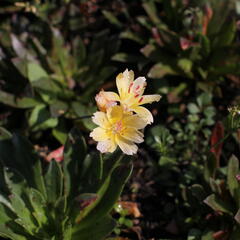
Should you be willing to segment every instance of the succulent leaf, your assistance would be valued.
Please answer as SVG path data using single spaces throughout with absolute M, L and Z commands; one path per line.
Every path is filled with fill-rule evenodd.
M 58 199 L 62 196 L 63 192 L 63 176 L 61 168 L 59 163 L 58 163 L 54 160 L 52 160 L 49 165 L 46 173 L 44 177 L 47 195 L 47 202 L 50 203 L 55 204 Z

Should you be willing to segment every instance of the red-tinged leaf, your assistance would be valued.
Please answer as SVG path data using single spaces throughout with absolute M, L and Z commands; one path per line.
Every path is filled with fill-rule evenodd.
M 80 208 L 80 210 L 84 210 L 83 209 L 91 204 L 97 200 L 98 196 L 97 194 L 89 193 L 84 193 L 86 194 L 82 194 L 75 199 L 78 204 Z
M 161 38 L 161 36 L 157 28 L 155 27 L 152 28 L 152 33 L 153 37 L 157 43 L 161 46 L 164 46 L 164 44 Z
M 223 143 L 220 141 L 223 139 L 224 135 L 224 127 L 222 123 L 223 122 L 217 122 L 212 132 L 211 139 L 211 152 L 214 154 L 218 161 L 221 155 Z
M 46 161 L 50 162 L 53 158 L 54 159 L 58 162 L 61 162 L 63 160 L 63 156 L 64 146 L 62 146 L 57 149 L 48 154 L 46 158 L 45 157 Z
M 222 216 L 224 214 L 220 211 L 215 211 L 212 213 L 210 213 L 205 216 L 205 219 L 208 220 L 212 219 L 216 217 Z
M 213 233 L 212 237 L 214 238 L 212 239 L 219 240 L 227 240 L 228 239 L 228 235 L 226 231 L 220 230 L 221 231 L 216 231 L 218 232 Z
M 180 37 L 180 46 L 182 50 L 186 50 L 190 48 L 190 47 L 197 46 L 200 44 L 195 42 L 194 42 L 190 39 L 182 37 Z
M 191 41 L 185 38 L 181 37 L 180 40 L 180 45 L 182 50 L 186 50 L 186 49 L 190 48 L 191 42 Z
M 206 36 L 207 32 L 208 25 L 213 15 L 213 11 L 211 7 L 208 5 L 206 5 L 204 11 L 203 21 L 202 26 L 202 32 L 204 36 L 205 34 Z

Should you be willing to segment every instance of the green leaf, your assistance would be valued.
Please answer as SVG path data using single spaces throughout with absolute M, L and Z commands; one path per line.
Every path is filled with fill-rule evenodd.
M 122 27 L 122 23 L 109 11 L 105 10 L 102 10 L 102 12 L 103 14 L 110 23 L 120 28 Z
M 64 231 L 63 236 L 63 240 L 72 240 L 72 226 L 69 222 L 69 225 L 68 223 Z
M 81 96 L 81 98 L 84 102 L 89 103 L 90 98 L 92 101 L 92 96 L 95 92 L 97 88 L 98 88 L 116 71 L 116 67 L 112 66 L 100 67 L 97 66 L 96 60 L 97 56 L 93 58 L 91 61 L 93 62 L 88 64 L 91 65 L 91 71 L 87 71 L 87 73 L 82 76 L 82 78 L 87 85 L 84 90 L 84 92 Z M 85 111 L 93 113 L 96 109 L 95 107 L 87 106 L 82 105 L 82 109 L 81 110 L 79 109 L 78 111 Z M 96 66 L 96 70 L 92 69 L 92 66 Z M 79 115 L 80 117 L 84 115 Z M 114 53 L 111 55 L 112 56 Z
M 195 114 L 200 112 L 200 110 L 196 104 L 194 103 L 189 103 L 187 106 L 188 110 L 191 114 Z
M 152 26 L 151 22 L 150 22 L 148 17 L 146 16 L 137 16 L 136 19 L 142 26 L 151 31 L 152 27 Z
M 113 231 L 113 230 L 116 225 L 115 221 L 109 216 L 104 216 L 100 221 L 99 219 L 89 227 L 81 230 L 79 231 L 74 232 L 72 240 L 77 240 L 81 239 L 88 240 L 100 240 L 105 239 L 106 236 Z M 94 232 L 93 230 L 94 228 Z
M 236 178 L 236 176 L 239 172 L 239 162 L 237 158 L 233 155 L 232 155 L 230 159 L 228 164 L 227 177 L 227 182 L 231 195 L 235 200 L 238 205 L 239 208 L 240 206 L 239 207 L 240 202 L 240 190 L 239 183 Z
M 103 171 L 102 182 L 103 182 L 111 175 L 113 170 L 121 163 L 119 162 L 123 162 L 127 163 L 128 161 L 128 157 L 124 157 L 120 148 L 117 148 L 114 152 L 110 154 L 106 154 L 104 155 L 103 164 Z
M 4 204 L 0 203 L 0 222 L 1 224 L 8 223 L 6 222 L 12 221 L 12 220 L 14 216 L 13 212 L 10 211 L 9 208 L 7 208 Z
M 17 169 L 23 176 L 26 180 L 29 186 L 36 188 L 42 193 L 45 194 L 45 188 L 43 180 L 41 164 L 39 159 L 31 144 L 23 137 L 14 134 L 11 139 L 0 141 L 0 158 L 4 166 L 14 169 Z
M 67 213 L 67 201 L 66 196 L 63 196 L 59 198 L 54 205 L 54 213 L 53 211 L 54 216 L 53 221 L 54 229 L 59 229 L 62 233 L 65 229 L 67 223 L 68 224 L 69 217 L 73 217 L 71 216 L 69 216 L 69 210 Z
M 6 128 L 0 127 L 0 141 L 10 139 L 12 138 L 12 134 L 5 129 Z
M 43 78 L 47 78 L 49 77 L 45 70 L 38 64 L 36 63 L 30 62 L 32 63 L 28 63 L 27 67 L 28 71 L 28 77 L 31 83 L 32 82 L 39 80 Z
M 193 62 L 188 59 L 184 58 L 180 59 L 179 59 L 177 63 L 178 67 L 182 69 L 183 71 L 187 73 L 188 71 L 189 73 L 192 69 Z
M 218 162 L 214 154 L 210 152 L 205 162 L 204 171 L 204 176 L 207 182 L 210 178 L 214 178 L 215 176 L 216 171 L 218 166 Z
M 1 223 L 0 226 L 0 236 L 6 237 L 11 239 L 12 240 L 29 240 L 29 238 L 27 238 L 18 234 L 14 233 L 11 229 L 6 227 L 5 225 Z
M 166 65 L 161 63 L 158 63 L 156 64 L 152 67 L 148 73 L 148 77 L 153 78 L 162 78 L 167 75 L 178 75 L 178 74 L 170 65 Z
M 50 109 L 51 117 L 56 118 L 62 115 L 67 112 L 68 108 L 68 104 L 64 102 L 59 100 L 57 100 L 53 101 L 50 105 Z
M 121 32 L 120 37 L 124 39 L 128 39 L 136 42 L 140 44 L 144 44 L 145 41 L 140 37 L 136 34 L 130 31 L 123 31 L 125 32 Z
M 25 179 L 15 170 L 7 168 L 4 168 L 4 171 L 5 181 L 7 185 L 10 192 L 20 196 L 23 196 L 24 193 L 27 188 L 28 187 Z
M 204 111 L 204 115 L 209 118 L 213 117 L 215 115 L 216 111 L 214 107 L 213 106 L 209 106 L 205 108 Z
M 55 207 L 57 211 L 57 215 L 59 215 L 60 217 L 61 213 L 65 213 L 67 209 L 67 200 L 65 195 L 63 195 L 63 196 L 59 198 L 55 205 Z M 68 216 L 64 216 L 66 220 L 68 219 Z
M 126 53 L 118 52 L 120 53 L 117 53 L 113 56 L 112 56 L 111 60 L 120 62 L 127 63 L 138 62 L 142 60 L 140 59 L 144 59 L 142 57 L 137 55 L 133 55 Z
M 31 108 L 37 106 L 39 104 L 41 104 L 41 101 L 38 101 L 35 97 L 35 99 L 27 97 L 18 97 L 12 94 L 5 92 L 1 90 L 0 91 L 0 102 L 4 104 L 8 105 L 12 107 L 19 108 Z
M 68 139 L 65 145 L 64 150 L 63 170 L 64 178 L 64 194 L 67 196 L 71 195 L 76 196 L 77 194 L 76 189 L 80 188 L 79 187 L 79 183 L 80 173 L 85 169 L 82 169 L 83 165 L 83 160 L 85 159 L 86 153 L 86 145 L 85 140 L 79 130 L 75 128 L 71 130 L 69 134 Z
M 29 198 L 34 211 L 32 213 L 35 218 L 40 226 L 41 226 L 47 223 L 48 219 L 47 219 L 45 210 L 46 208 L 46 201 L 41 193 L 35 189 L 31 188 L 28 192 L 28 196 Z
M 225 46 L 227 46 L 231 44 L 235 36 L 236 32 L 236 25 L 235 20 L 231 20 L 231 22 L 225 22 L 225 23 L 222 28 L 220 32 L 217 36 L 213 42 L 214 49 L 215 48 L 221 48 Z
M 65 93 L 67 92 L 67 89 L 64 89 L 63 91 L 63 87 L 57 82 L 54 79 L 48 78 L 49 79 L 43 78 L 42 79 L 35 81 L 32 83 L 32 87 L 37 91 L 43 100 L 44 102 L 51 103 L 52 103 L 53 100 L 59 96 L 57 95 L 65 97 Z
M 207 197 L 204 201 L 204 203 L 208 205 L 210 207 L 215 211 L 218 211 L 226 213 L 232 215 L 233 213 L 233 209 L 231 205 L 227 203 L 222 201 L 219 197 L 219 196 L 214 195 L 216 194 L 211 194 L 211 195 Z
M 206 93 L 203 93 L 199 96 L 197 98 L 197 102 L 200 107 L 201 107 L 211 104 L 212 99 L 212 95 L 208 93 L 204 92 Z
M 28 185 L 32 186 L 36 188 L 44 195 L 45 193 L 45 187 L 43 179 L 41 163 L 37 154 L 28 140 L 23 137 L 15 135 L 14 134 L 13 141 L 16 153 L 16 157 L 18 158 L 18 162 L 21 162 L 21 164 L 26 170 L 26 166 L 28 166 L 27 171 L 28 172 L 26 176 L 24 176 L 28 181 Z M 22 171 L 21 169 L 21 173 L 23 173 Z
M 161 22 L 157 14 L 157 9 L 154 2 L 153 1 L 149 1 L 147 2 L 146 2 L 143 4 L 142 5 L 144 9 L 147 13 L 152 22 L 157 25 Z
M 44 177 L 47 195 L 47 202 L 54 204 L 55 204 L 58 199 L 62 196 L 63 192 L 63 174 L 60 166 L 56 161 L 52 160 L 49 164 L 47 171 Z
M 89 156 L 86 157 L 83 164 L 81 175 L 81 182 L 89 182 L 88 176 L 89 177 L 91 181 L 89 186 L 90 186 L 92 190 L 92 186 L 98 186 L 97 192 L 95 193 L 93 197 L 91 193 L 90 199 L 93 199 L 89 202 L 92 204 L 88 204 L 80 213 L 74 214 L 78 219 L 83 218 L 90 212 L 93 210 L 98 203 L 103 197 L 105 193 L 106 192 L 110 182 L 110 177 L 114 169 L 119 165 L 121 161 L 125 163 L 125 165 L 128 161 L 128 158 L 124 158 L 122 153 L 120 149 L 118 149 L 113 153 L 108 155 L 106 159 L 104 159 L 104 161 L 103 172 L 101 173 L 102 177 L 101 178 L 101 182 L 97 181 L 92 178 L 91 167 L 92 164 L 95 159 Z M 87 191 L 88 191 L 88 188 L 83 188 L 82 192 Z M 76 200 L 81 196 L 83 195 L 81 194 Z M 100 156 L 100 161 L 102 161 L 101 158 Z M 89 176 L 87 175 L 90 174 Z
M 65 124 L 65 123 L 62 119 L 62 122 L 60 118 L 60 121 L 58 125 L 53 129 L 52 128 L 52 133 L 55 138 L 63 145 L 65 144 L 67 140 L 68 134 Z
M 206 197 L 206 192 L 203 187 L 204 186 L 197 184 L 195 184 L 191 186 L 190 189 L 191 192 L 193 196 L 195 196 L 199 201 L 203 201 Z
M 10 201 L 2 195 L 0 195 L 0 203 L 8 208 L 14 212 L 14 210 L 11 205 Z
M 77 102 L 73 102 L 72 101 L 71 106 L 73 110 L 79 118 L 79 119 L 87 129 L 91 130 L 97 126 L 92 122 L 91 116 L 96 110 L 96 108 L 95 107 L 91 107 L 81 104 L 83 103 Z
M 49 111 L 48 111 L 46 106 L 42 104 L 37 106 L 36 106 L 32 112 L 29 118 L 29 124 L 32 129 L 32 131 L 44 130 L 50 128 L 54 128 L 58 123 L 58 119 L 56 118 L 52 118 Z
M 203 232 L 201 240 L 214 240 L 213 237 L 212 238 L 214 232 L 210 231 L 208 231 L 204 233 Z
M 11 194 L 9 198 L 10 198 L 11 203 L 14 210 L 14 211 L 18 217 L 15 221 L 17 223 L 25 229 L 26 229 L 27 232 L 33 235 L 37 227 L 34 219 L 29 208 L 28 209 L 24 202 L 19 196 L 15 194 Z
M 88 211 L 82 211 L 76 221 L 80 224 L 76 228 L 77 232 L 78 231 L 89 226 L 90 225 L 97 219 L 99 220 L 109 213 L 118 199 L 127 180 L 131 173 L 132 169 L 132 164 L 127 164 L 129 165 L 121 165 L 115 168 L 112 173 L 109 177 L 109 181 L 105 182 L 105 185 L 107 185 L 107 189 L 104 192 L 101 198 L 100 198 L 91 205 L 90 212 L 88 208 L 84 208 Z
M 93 192 L 97 191 L 98 188 L 102 179 L 103 169 L 103 161 L 101 155 L 97 153 L 91 153 L 93 154 L 88 154 L 84 160 L 81 167 L 81 171 L 79 173 L 80 180 L 79 181 L 85 184 L 80 184 L 79 189 L 80 192 Z
M 147 136 L 146 140 L 146 144 L 148 145 L 155 150 L 163 154 L 164 155 L 166 154 L 170 151 L 171 147 L 170 147 L 174 142 L 174 140 L 168 129 L 164 126 L 158 125 L 151 128 L 150 127 L 149 133 L 145 136 Z
M 226 63 L 222 66 L 220 67 L 216 67 L 212 69 L 211 70 L 211 74 L 217 75 L 221 77 L 222 75 L 233 74 L 233 73 L 237 75 L 238 75 L 240 71 L 239 69 L 240 65 L 239 62 L 232 62 L 228 63 L 230 64 Z
M 218 195 L 222 195 L 222 190 L 218 182 L 216 182 L 218 181 L 212 178 L 210 178 L 209 181 L 209 185 L 213 193 L 216 193 Z
M 79 67 L 81 67 L 84 60 L 85 60 L 86 56 L 86 48 L 82 39 L 78 36 L 74 39 L 73 44 L 73 52 L 74 56 L 77 61 Z
M 202 48 L 201 53 L 206 57 L 208 56 L 211 50 L 211 48 L 210 41 L 207 36 L 204 35 L 200 35 L 200 37 Z

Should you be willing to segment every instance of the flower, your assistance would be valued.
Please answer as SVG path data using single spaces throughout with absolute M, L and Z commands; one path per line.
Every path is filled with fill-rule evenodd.
M 97 147 L 98 150 L 103 153 L 109 152 L 111 153 L 115 151 L 118 145 L 124 153 L 128 155 L 132 155 L 136 153 L 138 149 L 137 145 L 134 143 L 139 143 L 143 142 L 143 133 L 139 130 L 144 128 L 148 124 L 136 114 L 128 114 L 124 113 L 124 109 L 121 105 L 117 105 L 107 109 L 106 113 L 101 111 L 96 112 L 92 118 L 93 122 L 99 126 L 92 131 L 90 135 L 94 140 L 98 142 Z
M 112 106 L 117 105 L 117 102 L 115 101 L 119 100 L 119 98 L 117 94 L 113 92 L 106 92 L 103 90 L 102 90 L 96 95 L 95 99 L 98 107 L 100 111 L 106 112 L 107 109 Z
M 108 102 L 114 102 L 118 101 L 123 106 L 124 110 L 125 113 L 129 113 L 134 112 L 136 113 L 148 123 L 146 124 L 151 124 L 153 121 L 153 117 L 150 111 L 144 107 L 141 106 L 141 105 L 154 102 L 158 102 L 159 101 L 161 97 L 159 94 L 149 95 L 143 95 L 145 89 L 147 84 L 146 82 L 146 78 L 144 77 L 138 77 L 138 78 L 134 80 L 134 72 L 132 71 L 128 71 L 128 69 L 127 69 L 122 73 L 118 74 L 116 78 L 116 84 L 118 89 L 119 95 L 119 97 L 116 93 L 112 92 L 105 92 L 103 93 L 107 96 Z M 105 104 L 105 107 L 107 107 L 107 104 Z
M 116 84 L 118 89 L 119 95 L 113 92 L 106 92 L 102 89 L 95 97 L 98 107 L 100 111 L 96 112 L 92 118 L 93 122 L 98 125 L 90 134 L 93 139 L 98 142 L 97 148 L 100 152 L 104 153 L 108 152 L 112 153 L 116 150 L 117 146 L 127 155 L 132 155 L 136 153 L 138 149 L 136 143 L 142 143 L 144 135 L 140 130 L 144 128 L 148 124 L 153 123 L 153 117 L 150 111 L 140 105 L 160 100 L 161 96 L 157 94 L 151 95 L 143 95 L 146 85 L 146 81 L 145 77 L 140 77 L 134 80 L 134 72 L 127 69 L 122 73 L 118 74 L 116 80 Z

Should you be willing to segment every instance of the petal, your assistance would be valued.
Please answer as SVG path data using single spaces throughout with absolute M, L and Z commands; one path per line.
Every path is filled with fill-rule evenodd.
M 128 128 L 120 135 L 127 140 L 137 143 L 142 143 L 144 141 L 143 136 L 144 136 L 142 132 L 139 131 L 135 128 Z
M 124 126 L 129 127 L 131 127 L 137 129 L 141 129 L 146 128 L 144 127 L 148 124 L 147 123 L 144 119 L 139 117 L 139 115 L 135 114 L 133 115 L 132 115 L 124 117 L 122 121 Z
M 132 86 L 130 86 L 130 93 L 134 94 L 135 97 L 141 96 L 143 93 L 145 89 L 147 84 L 146 82 L 146 78 L 144 77 L 139 77 L 135 80 L 134 81 Z
M 111 153 L 115 151 L 117 147 L 116 143 L 114 142 L 116 141 L 108 140 L 104 140 L 106 141 L 102 141 L 98 142 L 97 147 L 98 150 L 103 153 L 109 152 Z
M 117 93 L 109 91 L 107 91 L 105 92 L 104 90 L 104 94 L 109 101 L 120 101 L 119 95 Z
M 144 107 L 138 106 L 131 109 L 133 110 L 133 111 L 139 115 L 139 117 L 143 119 L 147 124 L 151 124 L 153 121 L 153 117 L 151 112 L 147 109 Z
M 134 72 L 132 71 L 128 71 L 128 69 L 127 69 L 122 73 L 118 74 L 118 76 L 116 78 L 116 83 L 119 94 L 121 98 L 125 98 L 128 93 L 128 90 L 131 83 L 133 82 L 134 78 Z
M 108 135 L 106 130 L 100 127 L 98 127 L 94 129 L 93 130 L 90 134 L 90 138 L 91 137 L 96 141 L 104 141 L 110 138 L 110 136 Z
M 94 114 L 92 118 L 92 121 L 97 125 L 98 125 L 103 128 L 108 128 L 110 125 L 108 121 L 106 113 L 102 112 L 99 112 L 99 111 L 95 113 Z
M 139 105 L 138 100 L 139 102 L 139 97 L 134 97 L 134 95 L 130 94 L 129 93 L 128 98 L 126 98 L 122 101 L 121 102 L 121 103 L 124 107 L 125 111 L 130 111 L 131 106 L 137 106 Z M 137 96 L 136 94 L 135 96 Z
M 116 135 L 116 142 L 117 144 L 124 153 L 128 155 L 132 155 L 137 153 L 138 147 L 134 143 L 130 141 L 125 139 L 122 137 L 118 135 L 117 137 Z
M 131 69 L 129 72 L 127 68 L 123 73 L 124 78 L 128 78 L 128 79 L 130 83 L 133 82 L 134 78 L 134 73 Z
M 157 94 L 153 94 L 155 95 L 144 95 L 140 98 L 138 102 L 139 104 L 140 105 L 154 102 L 158 102 L 161 98 L 161 96 Z
M 120 100 L 118 95 L 116 93 L 112 92 L 106 92 L 103 90 L 101 90 L 96 96 L 95 98 L 97 105 L 100 110 L 101 111 L 106 112 L 107 109 L 112 106 L 117 105 L 117 102 L 115 102 Z
M 123 107 L 118 105 L 119 106 L 113 106 L 113 107 L 108 109 L 107 112 L 108 121 L 113 124 L 113 123 L 117 123 L 116 122 L 121 120 L 123 116 Z

